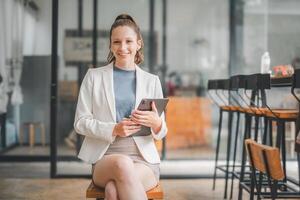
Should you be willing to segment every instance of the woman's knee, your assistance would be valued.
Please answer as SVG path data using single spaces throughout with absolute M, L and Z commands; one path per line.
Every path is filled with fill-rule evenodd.
M 106 184 L 105 189 L 105 199 L 108 200 L 117 200 L 118 198 L 116 185 L 114 181 L 110 181 Z
M 114 172 L 115 178 L 118 181 L 130 181 L 130 180 L 134 175 L 134 166 L 133 162 L 129 157 L 121 155 L 116 155 L 114 158 L 113 162 L 112 171 Z

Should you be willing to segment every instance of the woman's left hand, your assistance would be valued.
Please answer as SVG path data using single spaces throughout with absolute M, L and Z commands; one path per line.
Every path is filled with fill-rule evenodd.
M 155 102 L 151 102 L 152 111 L 146 111 L 134 110 L 131 115 L 131 120 L 136 123 L 138 124 L 152 128 L 152 130 L 156 133 L 158 133 L 161 128 L 162 124 L 162 121 L 158 114 L 157 109 L 155 105 Z

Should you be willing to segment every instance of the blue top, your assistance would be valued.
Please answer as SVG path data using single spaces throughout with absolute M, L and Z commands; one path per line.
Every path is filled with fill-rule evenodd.
M 115 98 L 116 112 L 116 119 L 117 123 L 121 121 L 124 117 L 129 118 L 133 109 L 134 109 L 135 104 L 136 92 L 136 70 L 123 70 L 119 68 L 114 66 L 113 71 L 113 82 Z

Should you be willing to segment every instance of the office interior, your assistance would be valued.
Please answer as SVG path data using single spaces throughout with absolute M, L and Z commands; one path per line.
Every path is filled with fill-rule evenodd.
M 79 160 L 77 156 L 83 138 L 74 131 L 73 124 L 78 94 L 83 77 L 88 69 L 105 65 L 109 47 L 109 29 L 116 16 L 121 13 L 128 13 L 135 18 L 141 29 L 145 45 L 144 53 L 145 61 L 140 65 L 143 69 L 160 77 L 165 97 L 170 98 L 166 113 L 166 120 L 168 128 L 168 136 L 156 144 L 161 157 L 161 179 L 192 179 L 213 178 L 218 132 L 219 108 L 208 94 L 207 88 L 208 80 L 227 78 L 234 75 L 260 73 L 262 54 L 269 52 L 272 67 L 289 65 L 296 69 L 300 68 L 300 0 L 189 0 L 185 1 L 175 0 L 64 0 L 60 1 L 26 0 L 1 0 L 0 5 L 0 18 L 2 27 L 0 31 L 0 72 L 1 76 L 0 91 L 0 113 L 1 121 L 0 154 L 0 166 L 9 163 L 26 165 L 32 163 L 46 163 L 49 167 L 46 173 L 52 178 L 90 178 L 90 166 Z M 289 88 L 281 87 L 267 91 L 269 107 L 294 108 L 298 106 L 297 101 L 293 99 Z M 286 140 L 287 172 L 298 178 L 297 154 L 294 150 L 295 146 L 295 125 L 289 122 L 286 126 L 286 136 L 291 139 Z M 224 114 L 219 157 L 220 163 L 225 162 L 228 134 L 228 117 Z M 238 162 L 241 156 L 242 147 L 238 146 L 236 151 Z M 240 132 L 243 132 L 243 119 L 241 119 Z M 218 178 L 222 178 L 225 174 L 219 173 Z M 243 141 L 241 134 L 237 140 Z

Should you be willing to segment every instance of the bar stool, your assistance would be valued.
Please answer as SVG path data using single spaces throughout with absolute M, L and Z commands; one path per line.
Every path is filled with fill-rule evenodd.
M 228 103 L 224 98 L 220 96 L 218 92 L 219 90 L 223 90 L 225 88 L 223 84 L 221 83 L 224 83 L 225 79 L 221 80 L 209 80 L 208 83 L 208 94 L 210 97 L 219 108 L 219 119 L 218 126 L 217 143 L 216 147 L 215 166 L 214 171 L 213 186 L 213 190 L 215 189 L 215 185 L 217 170 L 220 166 L 218 166 L 219 152 L 220 145 L 221 129 L 222 129 L 223 113 L 224 111 L 230 109 L 226 106 Z M 212 91 L 216 92 L 214 93 L 217 98 L 215 98 L 212 94 L 211 95 Z
M 235 172 L 235 168 L 240 166 L 236 164 L 236 158 L 238 142 L 239 133 L 240 127 L 239 128 L 240 122 L 240 114 L 245 112 L 244 107 L 248 105 L 247 104 L 241 95 L 240 96 L 239 90 L 245 90 L 245 75 L 235 75 L 237 76 L 232 76 L 230 79 L 230 90 L 232 99 L 236 102 L 237 106 L 235 106 L 237 115 L 237 119 L 235 135 L 233 147 L 233 161 L 231 173 L 231 184 L 230 195 L 230 199 L 232 199 L 233 193 L 233 188 L 234 178 L 238 178 L 238 174 Z
M 264 133 L 262 140 L 263 145 L 268 143 L 271 146 L 273 146 L 272 138 L 272 121 L 277 121 L 276 147 L 281 150 L 282 161 L 283 165 L 283 171 L 284 175 L 283 182 L 285 183 L 287 182 L 286 169 L 286 165 L 285 142 L 285 123 L 288 122 L 295 122 L 297 118 L 298 114 L 298 110 L 282 109 L 271 109 L 267 104 L 266 98 L 265 100 L 264 98 L 264 102 L 262 107 L 257 107 L 256 110 L 259 111 L 264 118 L 265 122 Z M 270 78 L 266 76 L 261 76 L 258 82 L 259 84 L 267 86 L 267 90 L 271 86 L 270 82 Z M 242 183 L 245 182 L 242 177 L 243 173 L 241 173 L 240 184 L 239 195 L 239 199 L 241 199 L 241 186 L 246 183 Z M 255 134 L 255 141 L 257 141 L 257 134 Z M 244 158 L 242 161 L 245 162 Z M 268 126 L 269 128 L 269 133 L 268 130 Z M 266 140 L 269 138 L 269 141 Z
M 256 142 L 258 139 L 259 119 L 264 118 L 264 113 L 262 108 L 266 106 L 266 97 L 265 90 L 270 88 L 270 74 L 254 74 L 245 76 L 245 90 L 251 90 L 251 97 L 248 97 L 249 103 L 248 107 L 243 108 L 245 116 L 245 125 L 243 141 L 249 138 L 253 138 Z M 242 196 L 241 190 L 242 191 L 241 183 L 245 182 L 249 182 L 250 178 L 245 180 L 245 175 L 251 175 L 250 170 L 245 171 L 246 167 L 246 148 L 244 143 L 242 143 L 242 151 L 241 166 L 239 176 L 239 200 Z M 265 119 L 264 128 L 264 132 L 263 137 L 261 134 L 261 138 L 267 137 L 267 132 L 266 125 L 267 121 Z M 254 116 L 254 120 L 255 118 L 254 125 L 255 129 L 254 134 L 251 134 L 252 119 Z
M 296 89 L 300 89 L 300 69 L 296 69 L 293 76 L 291 92 L 294 97 L 295 97 L 299 104 L 298 109 L 298 116 L 296 122 L 296 131 L 295 136 L 296 138 L 298 133 L 299 135 L 300 130 L 300 100 L 298 96 L 296 95 L 295 90 Z M 300 185 L 300 144 L 296 142 L 297 137 L 296 139 L 295 137 L 295 150 L 297 153 L 298 169 L 298 173 L 299 187 Z
M 224 198 L 227 198 L 227 191 L 229 175 L 232 172 L 229 170 L 230 164 L 229 166 L 231 146 L 232 130 L 233 113 L 238 113 L 238 106 L 236 105 L 232 105 L 232 102 L 230 102 L 230 91 L 232 87 L 231 80 L 227 79 L 223 79 L 219 80 L 209 81 L 208 86 L 208 91 L 214 89 L 217 95 L 221 101 L 223 103 L 219 104 L 217 103 L 220 109 L 218 133 L 217 140 L 217 144 L 215 162 L 214 176 L 213 183 L 213 190 L 215 189 L 215 185 L 217 169 L 225 173 L 225 179 Z M 227 140 L 226 161 L 226 165 L 218 165 L 219 154 L 220 144 L 221 131 L 222 127 L 223 112 L 227 112 L 228 114 L 228 133 Z M 218 90 L 221 90 L 224 94 L 224 92 L 228 92 L 228 96 L 224 95 L 223 96 L 219 95 L 218 94 Z M 239 124 L 239 113 L 237 116 L 237 124 Z M 239 128 L 237 125 L 237 129 Z
M 245 99 L 239 92 L 239 90 L 243 90 L 246 95 L 246 91 L 251 91 L 252 96 L 257 94 L 258 93 L 254 90 L 257 90 L 257 75 L 236 75 L 238 76 L 233 76 L 230 78 L 231 82 L 231 91 L 234 91 L 237 96 L 236 97 L 236 102 L 238 102 L 237 113 L 238 118 L 234 143 L 233 147 L 234 147 L 233 163 L 231 173 L 232 174 L 231 179 L 231 184 L 230 199 L 232 199 L 233 193 L 233 188 L 234 178 L 239 178 L 240 176 L 240 172 L 236 171 L 235 170 L 236 166 L 242 168 L 246 167 L 245 164 L 241 165 L 237 165 L 235 164 L 236 160 L 236 156 L 238 143 L 239 129 L 239 115 L 243 113 L 245 117 L 245 121 L 244 136 L 249 135 L 251 131 L 251 117 L 260 112 L 254 109 L 255 107 L 256 102 L 253 100 L 249 99 Z M 244 146 L 243 141 L 241 144 L 242 148 Z M 255 127 L 257 127 L 259 123 L 256 123 Z
M 26 122 L 24 123 L 23 124 L 21 130 L 20 128 L 19 143 L 21 145 L 23 145 L 23 137 L 24 129 L 26 129 L 28 130 L 29 138 L 29 146 L 32 147 L 34 146 L 35 142 L 35 137 L 36 129 L 39 128 L 40 130 L 41 138 L 41 142 L 42 146 L 45 146 L 45 128 L 44 123 L 40 122 Z
M 275 121 L 276 123 L 277 128 L 276 143 L 276 147 L 277 147 L 282 150 L 281 151 L 283 164 L 284 176 L 285 174 L 284 182 L 288 181 L 287 180 L 286 167 L 286 156 L 285 135 L 285 124 L 288 122 L 294 122 L 296 126 L 297 125 L 297 121 L 299 114 L 299 110 L 297 109 L 274 109 L 267 106 L 265 109 L 265 114 L 270 124 L 270 130 L 273 130 L 272 129 L 272 122 Z M 299 76 L 299 70 L 296 70 L 295 74 L 294 75 L 291 92 L 293 93 L 294 89 L 298 87 L 296 85 L 297 83 L 297 73 Z M 297 100 L 297 96 L 295 96 L 296 98 Z M 270 144 L 272 145 L 272 141 Z
M 250 200 L 254 199 L 254 195 L 257 195 L 257 199 L 266 198 L 270 198 L 274 199 L 278 197 L 279 198 L 300 198 L 300 192 L 296 189 L 290 185 L 287 185 L 284 181 L 285 176 L 280 157 L 280 152 L 278 148 L 260 144 L 251 139 L 247 139 L 245 142 L 251 166 L 251 183 L 250 188 L 246 185 L 242 183 L 243 189 L 250 190 Z M 257 170 L 259 173 L 259 180 L 257 180 Z M 264 188 L 264 192 L 260 192 L 262 188 Z M 282 185 L 283 186 L 288 189 L 283 189 Z M 268 187 L 270 189 L 267 191 Z

